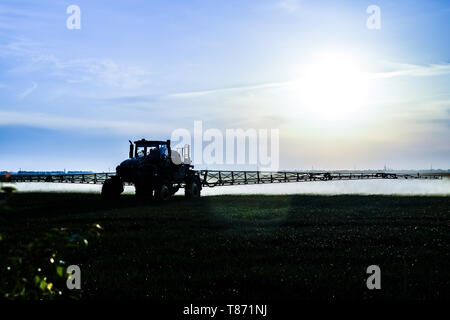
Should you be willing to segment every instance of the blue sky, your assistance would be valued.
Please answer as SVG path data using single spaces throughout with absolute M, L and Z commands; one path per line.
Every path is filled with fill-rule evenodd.
M 382 168 L 385 164 L 395 168 L 450 168 L 450 4 L 446 1 L 333 1 L 283 0 L 237 1 L 40 1 L 2 0 L 0 4 L 0 162 L 0 170 L 19 170 L 80 169 L 101 171 L 113 168 L 128 154 L 128 139 L 148 138 L 167 139 L 176 128 L 192 129 L 194 120 L 202 120 L 206 128 L 275 128 L 280 130 L 280 168 Z M 367 7 L 374 4 L 381 8 L 381 30 L 371 30 L 366 27 Z M 66 29 L 68 5 L 78 5 L 81 10 L 81 30 Z M 346 95 L 337 94 L 334 88 L 342 86 Z

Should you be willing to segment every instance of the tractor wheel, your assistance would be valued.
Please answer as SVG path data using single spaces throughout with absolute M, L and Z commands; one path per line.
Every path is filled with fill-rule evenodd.
M 151 200 L 153 197 L 153 191 L 151 187 L 141 183 L 135 183 L 135 194 L 137 198 L 143 199 L 147 199 Z
M 194 180 L 190 182 L 190 183 L 186 185 L 185 190 L 185 197 L 190 199 L 191 198 L 196 198 L 200 197 L 200 187 L 197 181 L 195 180 Z
M 170 199 L 172 195 L 169 184 L 165 182 L 165 183 L 160 184 L 156 189 L 155 192 L 155 197 L 159 200 L 166 201 Z
M 119 195 L 124 191 L 124 187 L 119 177 L 113 177 L 111 178 L 106 180 L 103 184 L 102 188 L 101 195 L 103 199 L 117 199 L 121 196 Z

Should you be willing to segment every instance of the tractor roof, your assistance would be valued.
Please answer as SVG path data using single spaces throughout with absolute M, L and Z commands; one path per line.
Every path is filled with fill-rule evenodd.
M 134 144 L 137 146 L 144 147 L 149 147 L 163 145 L 170 145 L 170 140 L 162 141 L 152 140 L 148 140 L 143 139 L 135 141 L 134 140 Z

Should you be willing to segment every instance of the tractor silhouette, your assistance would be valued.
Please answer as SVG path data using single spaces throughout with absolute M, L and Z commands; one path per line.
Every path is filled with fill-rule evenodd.
M 190 158 L 190 149 L 188 145 L 178 151 L 171 149 L 170 140 L 164 141 L 151 141 L 143 139 L 133 142 L 130 142 L 129 158 L 116 167 L 116 175 L 106 180 L 103 185 L 101 194 L 104 199 L 117 199 L 123 191 L 125 183 L 134 185 L 136 196 L 142 198 L 155 198 L 159 200 L 166 201 L 170 199 L 180 188 L 184 188 L 186 198 L 195 198 L 200 197 L 202 186 L 198 172 L 194 171 Z

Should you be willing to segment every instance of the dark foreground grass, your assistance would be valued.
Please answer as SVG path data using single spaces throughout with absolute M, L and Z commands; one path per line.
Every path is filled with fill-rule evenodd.
M 433 299 L 450 298 L 450 197 L 366 196 L 305 196 L 301 195 L 273 196 L 216 196 L 190 201 L 177 197 L 168 203 L 146 203 L 128 195 L 115 202 L 103 202 L 97 194 L 73 193 L 16 193 L 1 210 L 0 247 L 2 294 L 8 298 L 71 297 L 86 299 L 99 298 L 129 298 L 202 300 L 207 299 L 335 299 Z M 82 289 L 75 293 L 62 289 L 66 283 L 54 278 L 69 264 L 79 265 L 82 272 Z M 371 291 L 366 288 L 366 267 L 380 265 L 382 290 Z

